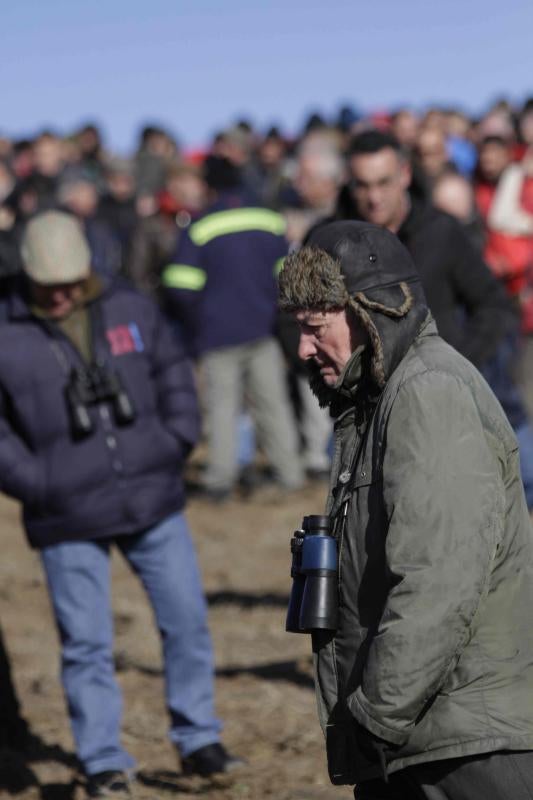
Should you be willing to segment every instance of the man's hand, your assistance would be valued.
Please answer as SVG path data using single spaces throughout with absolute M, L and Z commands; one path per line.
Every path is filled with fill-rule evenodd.
M 358 748 L 369 762 L 379 764 L 384 781 L 388 784 L 387 758 L 386 754 L 394 749 L 394 745 L 381 738 L 374 735 L 362 726 L 356 724 L 356 739 Z

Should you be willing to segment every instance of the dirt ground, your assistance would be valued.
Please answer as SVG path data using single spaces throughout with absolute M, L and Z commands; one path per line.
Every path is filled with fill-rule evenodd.
M 215 645 L 217 710 L 224 723 L 223 740 L 230 750 L 245 758 L 248 766 L 231 779 L 211 781 L 180 776 L 179 761 L 166 736 L 167 716 L 163 700 L 163 683 L 159 645 L 151 614 L 141 588 L 125 563 L 115 554 L 113 586 L 116 639 L 116 665 L 125 703 L 123 742 L 138 760 L 140 775 L 136 797 L 169 799 L 199 796 L 211 800 L 276 798 L 280 800 L 332 800 L 353 797 L 349 787 L 332 787 L 327 776 L 324 744 L 316 716 L 308 637 L 284 633 L 284 619 L 289 587 L 289 537 L 304 513 L 321 513 L 326 487 L 317 483 L 290 497 L 281 497 L 268 487 L 257 491 L 250 500 L 232 500 L 219 507 L 195 499 L 188 504 L 188 515 L 199 554 L 209 604 L 211 628 Z M 0 624 L 22 710 L 35 737 L 33 746 L 25 756 L 0 750 L 0 797 L 24 800 L 77 800 L 83 796 L 59 680 L 59 651 L 38 556 L 26 546 L 16 505 L 0 497 L 0 534 L 3 540 L 0 567 Z

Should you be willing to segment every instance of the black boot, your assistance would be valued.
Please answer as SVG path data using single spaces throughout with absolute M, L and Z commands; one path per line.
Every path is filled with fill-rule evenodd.
M 221 743 L 215 743 L 203 747 L 182 758 L 182 768 L 183 774 L 188 775 L 196 774 L 201 776 L 206 777 L 219 773 L 229 773 L 245 765 L 243 760 L 229 754 Z
M 88 798 L 110 798 L 117 798 L 131 798 L 130 782 L 129 778 L 124 772 L 115 770 L 107 770 L 88 776 L 86 789 Z

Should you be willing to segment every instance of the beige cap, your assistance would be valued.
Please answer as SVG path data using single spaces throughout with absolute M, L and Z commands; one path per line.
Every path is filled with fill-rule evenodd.
M 25 273 L 36 283 L 47 285 L 65 283 L 73 283 L 87 278 L 90 273 L 91 256 L 88 244 L 80 223 L 72 215 L 58 211 L 47 211 L 37 215 L 28 222 L 22 239 L 21 252 Z

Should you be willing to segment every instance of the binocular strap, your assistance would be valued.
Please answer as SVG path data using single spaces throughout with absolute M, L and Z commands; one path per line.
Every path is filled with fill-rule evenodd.
M 58 340 L 50 337 L 49 342 L 50 346 L 61 368 L 67 377 L 71 373 L 72 366 L 70 362 L 61 345 Z

